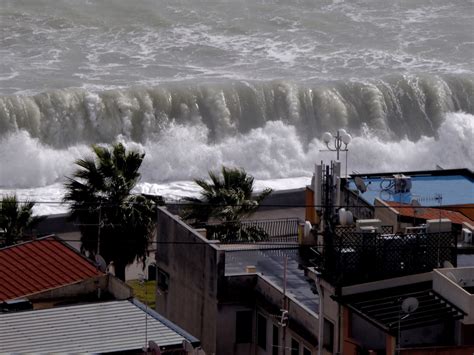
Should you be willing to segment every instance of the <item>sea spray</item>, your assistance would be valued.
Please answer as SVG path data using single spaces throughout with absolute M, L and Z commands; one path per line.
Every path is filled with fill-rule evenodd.
M 149 141 L 143 144 L 118 137 L 129 148 L 144 151 L 146 155 L 141 171 L 142 177 L 137 191 L 163 195 L 172 199 L 198 193 L 191 180 L 198 177 L 206 177 L 207 171 L 219 169 L 222 165 L 242 167 L 257 178 L 260 188 L 268 185 L 279 189 L 301 187 L 310 179 L 314 163 L 323 160 L 328 161 L 335 158 L 335 154 L 324 150 L 326 146 L 318 139 L 314 139 L 306 145 L 293 126 L 277 120 L 259 128 L 224 139 L 217 143 L 209 143 L 209 130 L 204 124 L 186 125 L 174 124 L 169 126 L 156 141 Z M 466 113 L 449 113 L 441 125 L 436 138 L 424 136 L 415 141 L 404 138 L 398 141 L 387 141 L 377 136 L 373 130 L 367 128 L 359 135 L 354 135 L 347 157 L 348 171 L 370 172 L 433 169 L 438 165 L 444 168 L 474 168 L 474 116 Z M 65 149 L 54 149 L 44 145 L 24 132 L 19 132 L 0 139 L 0 166 L 10 167 L 0 170 L 0 194 L 15 190 L 28 196 L 27 192 L 43 201 L 61 198 L 61 184 L 74 168 L 73 161 L 79 157 L 92 156 L 88 146 L 80 145 Z M 342 153 L 341 158 L 345 170 L 346 155 Z

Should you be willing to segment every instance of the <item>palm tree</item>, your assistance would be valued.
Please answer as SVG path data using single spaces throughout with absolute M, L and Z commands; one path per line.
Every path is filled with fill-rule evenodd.
M 245 170 L 237 168 L 229 168 L 222 166 L 221 175 L 209 171 L 210 182 L 203 179 L 196 179 L 195 183 L 201 187 L 201 198 L 184 198 L 189 205 L 183 210 L 182 217 L 190 222 L 193 226 L 200 227 L 205 225 L 209 222 L 214 220 L 221 223 L 218 225 L 207 226 L 210 233 L 214 238 L 223 241 L 239 240 L 254 241 L 265 239 L 268 237 L 263 231 L 253 227 L 245 227 L 239 222 L 244 218 L 249 216 L 255 212 L 260 206 L 260 202 L 273 191 L 270 189 L 266 189 L 257 196 L 253 196 L 254 178 L 246 173 Z
M 17 199 L 16 195 L 4 195 L 0 202 L 0 232 L 2 235 L 3 243 L 0 241 L 0 245 L 9 246 L 14 244 L 20 241 L 22 237 L 24 237 L 27 230 L 31 230 L 44 218 L 42 217 L 33 216 L 33 208 L 36 203 L 27 201 L 21 204 Z
M 65 183 L 66 193 L 63 201 L 71 203 L 70 208 L 71 219 L 78 221 L 81 234 L 81 252 L 94 255 L 100 254 L 108 264 L 113 261 L 116 276 L 125 281 L 125 267 L 137 260 L 144 263 L 148 252 L 148 246 L 152 237 L 154 228 L 155 204 L 151 199 L 144 196 L 132 194 L 132 190 L 140 179 L 139 169 L 146 154 L 133 151 L 128 152 L 120 142 L 110 148 L 99 146 L 91 146 L 96 157 L 87 159 L 79 159 L 74 163 L 79 167 Z

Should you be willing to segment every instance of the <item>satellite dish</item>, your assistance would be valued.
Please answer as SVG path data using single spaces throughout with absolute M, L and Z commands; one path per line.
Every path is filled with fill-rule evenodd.
M 367 187 L 364 182 L 364 181 L 361 177 L 357 176 L 354 179 L 355 184 L 357 188 L 361 193 L 365 193 L 367 191 Z
M 353 223 L 353 215 L 351 211 L 348 211 L 343 208 L 342 208 L 338 210 L 339 220 L 339 224 L 344 225 L 349 225 Z
M 161 353 L 160 347 L 159 347 L 157 343 L 151 340 L 148 343 L 149 350 L 154 354 L 160 355 Z
M 457 284 L 458 282 L 458 281 L 455 275 L 451 272 L 447 272 L 446 275 L 446 277 L 450 279 L 452 281 Z
M 310 222 L 309 221 L 305 221 L 304 230 L 304 237 L 308 237 L 312 229 L 312 226 Z
M 417 309 L 419 305 L 419 301 L 414 297 L 409 297 L 405 299 L 404 299 L 402 303 L 401 308 L 404 312 L 408 314 L 412 313 Z
M 421 206 L 420 202 L 416 199 L 412 199 L 411 202 L 411 206 L 416 207 L 421 207 Z
M 107 264 L 104 259 L 101 255 L 97 254 L 96 256 L 95 254 L 95 260 L 97 268 L 102 272 L 106 272 L 107 268 Z
M 450 261 L 446 260 L 443 263 L 443 268 L 454 268 L 453 264 Z
M 194 349 L 193 345 L 187 340 L 185 340 L 187 339 L 183 340 L 183 346 L 184 350 L 188 353 L 191 353 Z

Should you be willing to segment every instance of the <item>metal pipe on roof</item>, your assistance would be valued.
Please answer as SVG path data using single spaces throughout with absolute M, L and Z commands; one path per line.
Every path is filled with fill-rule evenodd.
M 315 278 L 315 282 L 317 290 L 319 297 L 319 312 L 318 317 L 319 321 L 318 338 L 318 355 L 322 355 L 323 353 L 323 331 L 324 327 L 323 302 L 323 294 L 320 282 L 320 272 L 316 271 L 315 273 L 316 277 Z

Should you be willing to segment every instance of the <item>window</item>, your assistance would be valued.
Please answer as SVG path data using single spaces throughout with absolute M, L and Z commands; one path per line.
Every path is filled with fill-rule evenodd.
M 272 350 L 272 355 L 278 355 L 279 353 L 279 327 L 275 325 L 273 325 L 273 331 Z
M 298 341 L 296 339 L 292 338 L 291 345 L 291 355 L 299 355 L 300 345 Z
M 165 292 L 168 290 L 169 286 L 169 274 L 167 273 L 163 270 L 157 267 L 156 274 L 157 281 L 157 285 L 161 290 Z
M 304 347 L 303 348 L 303 355 L 312 355 L 310 350 L 308 348 Z
M 236 311 L 236 343 L 252 343 L 252 329 L 253 311 Z
M 333 352 L 334 332 L 334 324 L 326 319 L 324 319 L 324 329 L 323 342 L 323 346 L 327 351 L 332 352 Z
M 259 314 L 257 316 L 257 345 L 264 350 L 266 350 L 267 327 L 267 320 L 263 315 Z

